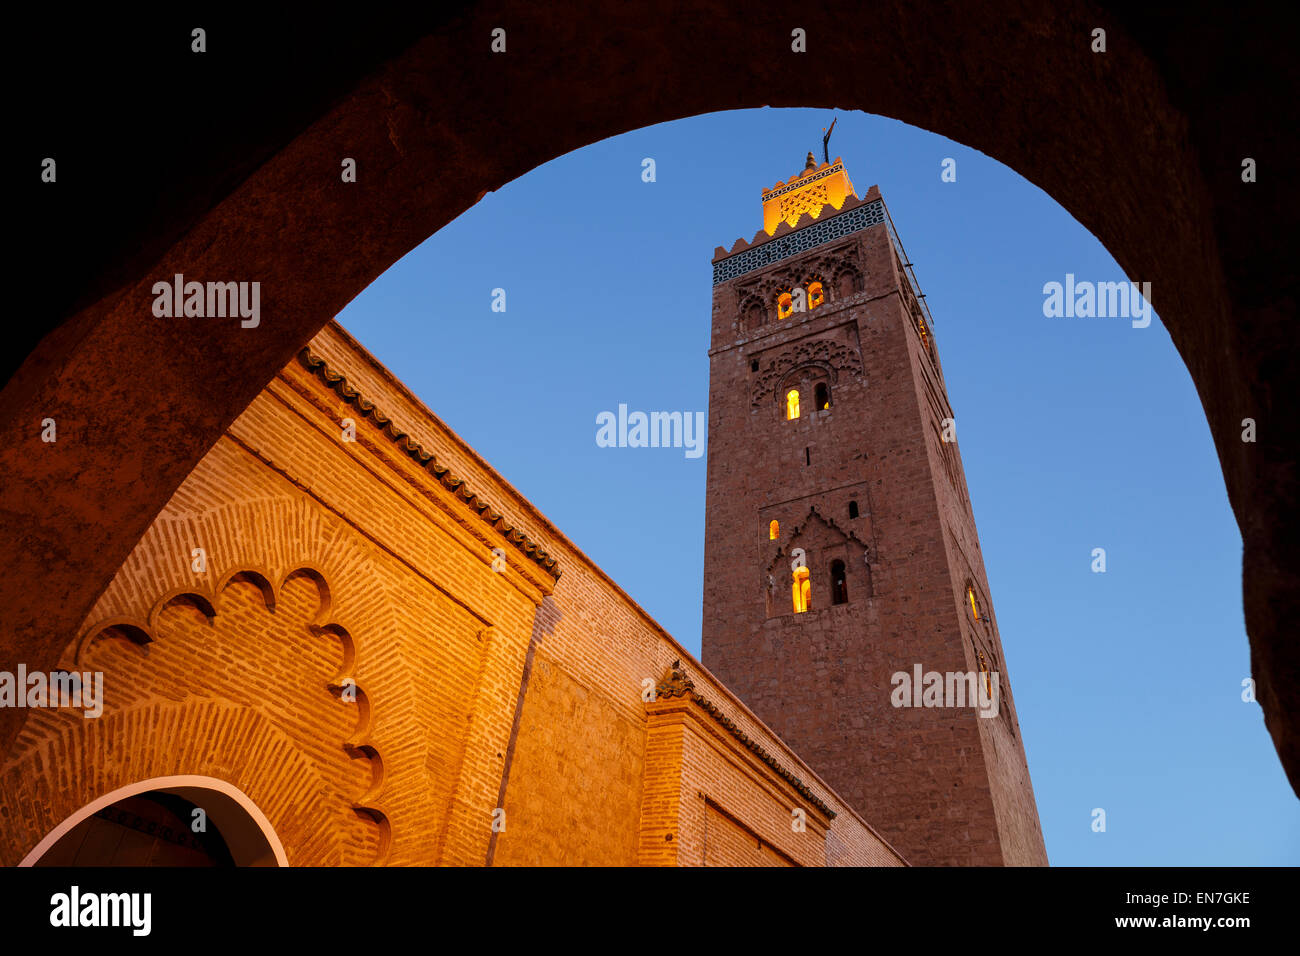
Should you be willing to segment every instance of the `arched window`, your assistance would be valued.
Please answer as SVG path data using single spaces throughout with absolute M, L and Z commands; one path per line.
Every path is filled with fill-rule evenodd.
M 794 302 L 791 293 L 781 293 L 777 302 L 777 318 L 780 320 L 790 316 L 794 310 Z
M 777 540 L 780 534 L 779 527 L 779 522 L 773 518 L 769 525 L 769 540 Z
M 829 408 L 830 403 L 828 386 L 824 383 L 818 383 L 815 388 L 815 410 L 825 410 Z
M 847 586 L 845 564 L 842 560 L 836 560 L 831 563 L 831 584 L 832 604 L 837 605 L 847 603 Z
M 811 589 L 809 569 L 805 567 L 801 567 L 794 570 L 793 575 L 793 608 L 795 613 L 802 613 L 811 609 Z
M 808 309 L 811 310 L 824 303 L 825 299 L 825 294 L 823 286 L 820 281 L 814 281 L 809 284 L 807 289 Z
M 973 586 L 968 584 L 967 591 L 967 597 L 973 616 L 976 621 L 982 620 L 981 610 Z
M 745 311 L 744 326 L 746 331 L 753 331 L 763 326 L 764 320 L 763 310 L 761 301 L 755 300 L 750 303 Z
M 860 291 L 860 287 L 858 278 L 855 272 L 847 270 L 837 278 L 839 296 L 842 298 L 850 296 Z
M 786 396 L 786 414 L 787 420 L 793 420 L 799 418 L 800 414 L 800 398 L 798 389 L 791 389 Z
M 917 329 L 923 346 L 932 359 L 934 358 L 934 350 L 932 337 L 925 321 L 918 312 L 916 315 Z
M 992 700 L 992 691 L 990 669 L 983 653 L 977 649 L 977 654 L 980 672 L 984 678 L 985 688 L 987 699 Z
M 856 500 L 851 500 L 848 505 L 848 515 L 850 519 L 855 519 L 859 517 L 859 508 Z

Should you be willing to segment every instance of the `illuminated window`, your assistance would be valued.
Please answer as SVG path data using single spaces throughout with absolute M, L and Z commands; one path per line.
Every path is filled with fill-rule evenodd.
M 925 321 L 918 312 L 916 316 L 917 329 L 922 343 L 933 361 L 934 356 L 934 349 L 932 337 Z
M 779 522 L 774 519 L 769 523 L 769 540 L 777 540 L 779 537 Z
M 778 298 L 778 303 L 777 318 L 780 320 L 790 316 L 794 310 L 793 296 L 789 293 L 782 293 Z
M 830 404 L 828 386 L 824 383 L 818 383 L 815 388 L 815 409 L 819 411 L 828 409 Z
M 786 396 L 786 406 L 787 420 L 793 420 L 799 418 L 800 414 L 799 393 L 797 389 L 791 389 Z
M 848 515 L 850 519 L 855 519 L 859 517 L 859 508 L 856 500 L 850 500 L 848 507 Z
M 809 569 L 805 566 L 794 570 L 793 575 L 793 607 L 795 613 L 802 613 L 811 609 L 811 589 Z
M 841 560 L 834 560 L 831 565 L 831 582 L 832 604 L 837 605 L 847 603 L 847 587 L 845 563 Z
M 976 621 L 982 620 L 979 604 L 974 591 L 973 586 L 968 585 L 967 592 L 967 597 L 973 615 Z
M 808 307 L 810 310 L 824 303 L 825 299 L 825 295 L 822 283 L 819 281 L 815 281 L 809 284 L 807 293 L 808 297 Z
M 977 654 L 980 671 L 984 679 L 987 699 L 992 700 L 992 695 L 991 679 L 990 670 L 988 664 L 982 652 L 977 649 Z

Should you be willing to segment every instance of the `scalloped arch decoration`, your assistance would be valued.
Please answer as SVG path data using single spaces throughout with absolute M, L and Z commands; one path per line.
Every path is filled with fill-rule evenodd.
M 235 583 L 247 583 L 257 589 L 268 612 L 274 614 L 285 585 L 295 580 L 308 580 L 316 591 L 317 607 L 305 627 L 312 635 L 336 640 L 342 649 L 342 661 L 337 673 L 322 689 L 336 698 L 357 705 L 357 722 L 339 746 L 352 758 L 367 760 L 370 765 L 369 784 L 352 801 L 350 809 L 377 827 L 379 850 L 371 865 L 383 865 L 388 859 L 392 843 L 390 818 L 375 802 L 384 787 L 385 772 L 383 759 L 370 737 L 373 720 L 373 706 L 369 697 L 353 678 L 356 664 L 356 644 L 349 630 L 334 619 L 331 589 L 324 573 L 313 565 L 300 565 L 284 574 L 277 586 L 267 569 L 256 567 L 236 567 L 214 576 L 218 583 L 213 591 L 200 587 L 177 587 L 167 590 L 153 602 L 144 620 L 130 615 L 116 615 L 100 619 L 85 629 L 77 640 L 73 657 L 77 665 L 81 666 L 88 651 L 108 631 L 123 634 L 148 653 L 147 645 L 160 639 L 159 624 L 164 610 L 177 605 L 187 605 L 200 611 L 215 628 L 224 593 Z
M 752 387 L 752 406 L 758 407 L 774 392 L 778 384 L 789 371 L 804 365 L 819 365 L 830 370 L 834 379 L 839 371 L 848 371 L 861 375 L 862 363 L 857 351 L 849 346 L 826 339 L 817 339 L 809 341 L 804 341 L 784 350 L 775 357 L 769 360 Z

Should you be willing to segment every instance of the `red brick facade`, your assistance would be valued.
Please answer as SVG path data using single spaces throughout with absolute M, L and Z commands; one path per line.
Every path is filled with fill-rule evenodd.
M 59 668 L 103 673 L 103 714 L 92 718 L 66 708 L 33 709 L 0 769 L 0 864 L 19 864 L 112 794 L 168 780 L 216 818 L 217 806 L 194 794 L 207 780 L 260 812 L 289 865 L 684 865 L 777 861 L 802 865 L 902 865 L 900 855 L 572 543 L 340 328 L 331 324 L 269 384 L 196 467 L 147 531 L 76 633 L 67 636 Z
M 715 255 L 710 392 L 703 658 L 712 671 L 915 864 L 1045 864 L 1047 859 L 957 443 L 944 441 L 945 419 L 953 419 L 926 309 L 917 300 L 876 186 L 860 200 L 850 196 L 838 211 L 826 205 L 815 221 L 807 215 Z M 892 675 L 918 666 L 927 671 L 999 675 L 999 714 L 984 719 L 971 707 L 894 707 Z M 811 589 L 811 610 L 794 612 L 796 549 L 802 549 Z M 791 292 L 812 307 L 778 318 Z M 787 395 L 799 391 L 799 415 L 790 418 Z M 974 593 L 980 619 L 969 605 L 968 586 Z

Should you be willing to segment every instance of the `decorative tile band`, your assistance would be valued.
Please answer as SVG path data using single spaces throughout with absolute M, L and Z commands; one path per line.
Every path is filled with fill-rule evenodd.
M 714 263 L 713 270 L 713 285 L 719 284 L 859 231 L 886 221 L 882 199 L 877 199 L 802 228 Z
M 762 198 L 766 201 L 773 199 L 831 175 L 836 172 L 843 171 L 843 163 L 838 163 L 812 176 L 801 179 L 797 177 L 784 186 L 771 190 L 764 190 Z

